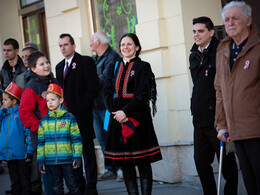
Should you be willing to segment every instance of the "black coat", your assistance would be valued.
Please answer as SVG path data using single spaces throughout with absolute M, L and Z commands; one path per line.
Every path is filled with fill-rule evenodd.
M 94 108 L 99 109 L 106 109 L 105 103 L 104 103 L 102 90 L 104 85 L 105 79 L 108 73 L 109 67 L 113 66 L 117 60 L 121 59 L 120 58 L 119 54 L 115 51 L 109 46 L 103 55 L 99 57 L 97 54 L 92 56 L 92 57 L 95 62 L 99 79 L 99 91 L 98 95 L 94 100 Z
M 0 71 L 0 89 L 5 90 L 8 85 L 12 82 L 15 82 L 17 76 L 26 71 L 26 68 L 23 63 L 22 59 L 18 56 L 18 60 L 16 65 L 15 66 L 15 72 L 16 73 L 12 74 L 12 68 L 9 64 L 8 60 L 7 59 L 3 65 L 2 69 Z
M 95 135 L 93 127 L 93 118 L 92 114 L 93 100 L 96 96 L 98 92 L 98 78 L 95 64 L 92 58 L 88 56 L 83 56 L 77 53 L 75 53 L 67 73 L 64 82 L 63 79 L 63 74 L 65 63 L 65 59 L 60 62 L 56 67 L 56 76 L 59 83 L 63 88 L 64 92 L 64 97 L 65 103 L 69 111 L 75 116 L 78 123 L 81 134 L 83 140 L 90 139 L 94 139 Z
M 132 117 L 140 123 L 131 138 L 127 138 L 127 143 L 123 143 L 122 134 L 122 124 L 116 121 L 111 114 L 109 125 L 105 155 L 105 164 L 112 166 L 130 166 L 141 165 L 147 163 L 151 163 L 162 159 L 160 150 L 154 128 L 152 120 L 149 101 L 151 100 L 155 108 L 156 94 L 156 88 L 155 79 L 149 63 L 143 61 L 137 57 L 128 62 L 125 66 L 122 60 L 119 61 L 116 71 L 114 71 L 115 65 L 111 67 L 110 73 L 114 72 L 116 73 L 108 75 L 103 91 L 104 93 L 104 99 L 109 111 L 111 112 L 121 110 L 123 110 L 127 117 Z
M 215 115 L 216 96 L 214 86 L 214 81 L 216 70 L 216 50 L 219 42 L 214 36 L 211 42 L 207 49 L 204 49 L 203 54 L 198 50 L 198 46 L 195 44 L 193 45 L 189 59 L 190 65 L 190 70 L 193 83 L 194 84 L 192 93 L 191 104 L 191 112 L 193 116 L 193 121 L 194 127 L 198 128 L 205 127 L 214 127 Z

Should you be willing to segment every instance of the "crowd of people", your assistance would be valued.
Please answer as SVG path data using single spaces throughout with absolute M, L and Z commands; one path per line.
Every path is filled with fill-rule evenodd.
M 144 61 L 139 57 L 142 47 L 136 34 L 130 33 L 124 34 L 119 42 L 120 55 L 109 46 L 109 39 L 102 31 L 92 34 L 90 46 L 95 54 L 91 57 L 77 53 L 74 38 L 68 33 L 60 34 L 58 44 L 64 58 L 56 66 L 56 78 L 52 73 L 49 61 L 44 53 L 39 51 L 36 44 L 28 42 L 22 50 L 22 59 L 19 55 L 19 43 L 11 37 L 5 41 L 3 48 L 5 61 L 0 72 L 0 82 L 2 107 L 0 111 L 0 160 L 7 162 L 12 189 L 6 191 L 7 194 L 19 195 L 41 194 L 44 190 L 46 195 L 64 194 L 64 180 L 70 194 L 81 195 L 79 194 L 98 195 L 97 181 L 115 178 L 119 181 L 124 181 L 128 195 L 139 195 L 136 168 L 138 168 L 142 195 L 152 195 L 153 176 L 151 163 L 161 160 L 162 156 L 151 117 L 156 113 L 157 92 L 155 78 L 149 63 Z M 235 146 L 246 189 L 249 195 L 260 195 L 260 157 L 256 154 L 260 146 L 260 52 L 260 34 L 255 25 L 251 23 L 251 7 L 243 2 L 232 1 L 223 7 L 222 16 L 227 35 L 221 42 L 215 37 L 214 25 L 211 19 L 205 15 L 192 20 L 194 41 L 189 58 L 191 75 L 193 86 L 191 102 L 194 130 L 194 161 L 205 195 L 216 195 L 217 191 L 212 166 L 215 154 L 220 160 L 220 149 L 219 140 Z M 236 195 L 238 187 L 238 169 L 234 151 L 228 150 L 223 156 L 223 175 L 226 181 L 224 189 L 224 195 Z M 98 176 L 94 142 L 96 136 L 105 159 L 105 171 Z M 224 136 L 228 131 L 229 137 Z

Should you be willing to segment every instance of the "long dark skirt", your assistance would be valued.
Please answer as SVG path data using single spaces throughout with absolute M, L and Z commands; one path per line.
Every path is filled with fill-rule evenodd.
M 127 139 L 127 143 L 125 143 L 122 134 L 122 125 L 114 119 L 113 119 L 111 115 L 110 121 L 107 140 L 105 155 L 105 164 L 112 166 L 120 166 L 124 167 L 129 166 L 135 166 L 155 162 L 162 159 L 160 149 L 154 129 L 152 122 L 151 113 L 143 113 L 140 121 L 140 125 L 139 125 L 131 138 Z

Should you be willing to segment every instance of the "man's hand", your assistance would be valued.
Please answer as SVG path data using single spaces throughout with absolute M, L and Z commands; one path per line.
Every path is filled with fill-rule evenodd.
M 225 142 L 229 142 L 230 140 L 230 139 L 228 136 L 227 138 L 224 136 L 225 132 L 229 131 L 226 129 L 220 129 L 218 132 L 217 138 L 222 141 Z

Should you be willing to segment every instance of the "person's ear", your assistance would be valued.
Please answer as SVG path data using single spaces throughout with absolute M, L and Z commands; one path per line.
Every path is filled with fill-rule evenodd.
M 63 97 L 62 99 L 61 97 L 59 101 L 60 103 L 61 105 L 64 101 Z
M 18 104 L 18 101 L 15 99 L 14 99 L 10 102 L 12 102 L 12 106 L 14 106 Z
M 250 15 L 247 20 L 247 27 L 249 27 L 251 25 L 252 21 L 252 17 Z
M 215 30 L 213 29 L 211 30 L 210 31 L 210 36 L 213 37 L 215 33 Z
M 35 67 L 31 67 L 30 70 L 35 73 Z

